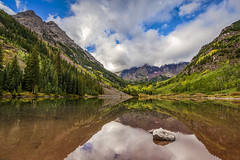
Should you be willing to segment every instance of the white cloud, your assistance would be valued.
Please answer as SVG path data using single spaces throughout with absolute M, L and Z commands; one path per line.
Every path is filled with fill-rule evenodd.
M 192 14 L 194 11 L 198 10 L 201 5 L 201 3 L 196 1 L 190 3 L 189 4 L 183 5 L 179 8 L 180 12 L 179 10 L 179 16 L 183 16 Z
M 161 28 L 164 29 L 166 29 L 168 26 L 169 25 L 165 23 Z
M 203 159 L 220 160 L 215 156 L 211 155 L 206 148 L 194 135 L 190 135 L 179 133 L 175 133 L 177 141 L 164 146 L 154 144 L 152 135 L 143 130 L 139 128 L 133 128 L 122 124 L 117 122 L 111 122 L 104 125 L 101 130 L 94 135 L 82 146 L 80 146 L 66 157 L 65 160 L 73 160 L 77 159 L 82 160 L 92 160 L 97 158 L 99 160 L 113 160 L 111 159 L 121 160 L 132 159 L 137 160 L 141 159 L 152 160 L 197 160 Z
M 190 61 L 193 56 L 196 55 L 201 46 L 209 42 L 220 33 L 221 29 L 239 19 L 240 11 L 240 3 L 233 0 L 226 0 L 217 5 L 211 5 L 207 8 L 205 13 L 195 17 L 195 19 L 187 23 L 181 24 L 172 32 L 166 36 L 158 36 L 158 30 L 148 30 L 146 33 L 142 27 L 143 22 L 161 22 L 164 24 L 170 21 L 173 15 L 171 14 L 175 7 L 180 7 L 184 1 L 174 0 L 150 0 L 113 1 L 103 0 L 80 0 L 70 7 L 74 14 L 73 16 L 64 18 L 49 16 L 48 20 L 53 20 L 65 30 L 69 36 L 75 40 L 75 42 L 84 48 L 91 44 L 95 44 L 96 50 L 93 54 L 106 68 L 112 71 L 118 71 L 123 69 L 141 65 L 147 63 L 153 65 L 160 65 L 182 61 Z M 109 30 L 114 31 L 112 35 L 109 35 Z M 115 44 L 117 39 L 121 44 Z
M 0 9 L 4 10 L 5 12 L 11 15 L 17 14 L 14 12 L 14 11 L 7 6 L 1 1 L 0 2 Z
M 26 5 L 27 1 L 26 0 L 24 5 L 23 2 L 20 0 L 15 0 L 16 6 L 18 10 L 18 11 L 23 12 L 21 11 L 26 11 L 27 9 Z
M 20 0 L 15 0 L 16 6 L 19 10 L 20 4 L 21 3 Z
M 133 128 L 129 126 L 125 126 L 119 123 L 115 122 L 111 122 L 104 125 L 101 130 L 92 137 L 87 143 L 82 146 L 79 146 L 75 151 L 68 155 L 68 156 L 65 160 L 81 159 L 82 160 L 92 160 L 97 158 L 99 160 L 105 160 L 116 159 L 120 160 L 127 159 L 150 159 L 157 160 L 161 159 L 176 160 L 176 157 L 171 150 L 165 147 L 154 144 L 152 139 L 152 135 L 141 129 L 137 128 Z

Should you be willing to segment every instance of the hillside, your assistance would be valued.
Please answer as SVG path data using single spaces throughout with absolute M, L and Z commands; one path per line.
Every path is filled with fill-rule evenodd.
M 215 94 L 230 94 L 237 91 L 240 91 L 240 20 L 231 25 L 222 30 L 222 31 L 218 37 L 208 44 L 204 45 L 183 71 L 174 77 L 165 81 L 159 82 L 145 86 L 128 86 L 126 89 L 129 93 L 135 95 L 136 93 L 159 94 L 184 93 L 190 94 L 194 93 Z
M 140 67 L 133 67 L 129 69 L 126 69 L 122 71 L 115 73 L 119 76 L 125 80 L 133 82 L 156 82 L 165 80 L 170 78 L 180 73 L 185 67 L 188 63 L 189 62 L 179 62 L 181 63 L 173 64 L 167 64 L 160 67 L 155 66 L 151 66 L 146 64 Z
M 30 11 L 21 12 L 13 16 L 17 21 L 29 29 L 37 33 L 40 38 L 52 45 L 64 51 L 61 56 L 62 58 L 71 63 L 72 63 L 76 64 L 79 68 L 85 71 L 87 70 L 90 74 L 94 74 L 94 76 L 111 86 L 117 87 L 117 88 L 125 86 L 125 82 L 120 78 L 111 72 L 105 69 L 102 64 L 95 59 L 90 53 L 85 50 L 84 50 L 79 46 L 70 38 L 68 36 L 57 24 L 52 21 L 48 22 L 43 22 L 43 20 L 38 16 L 33 12 L 35 11 L 28 10 Z M 81 67 L 78 66 L 79 64 Z
M 238 21 L 222 30 L 219 36 L 210 43 L 203 46 L 200 50 L 198 54 L 192 59 L 190 63 L 180 74 L 173 78 L 169 80 L 162 83 L 158 83 L 156 86 L 156 94 L 167 93 L 197 93 L 197 92 L 209 94 L 219 94 L 217 93 L 228 94 L 236 91 L 240 91 L 240 21 Z
M 49 94 L 55 94 L 64 95 L 68 94 L 85 95 L 93 95 L 104 94 L 105 90 L 109 94 L 115 94 L 117 95 L 124 94 L 111 88 L 111 86 L 119 88 L 125 85 L 124 81 L 113 73 L 104 69 L 102 64 L 100 63 L 86 51 L 85 51 L 71 40 L 54 22 L 45 22 L 32 11 L 21 12 L 14 16 L 11 16 L 0 9 L 0 91 L 10 92 L 14 95 L 20 95 L 21 92 L 28 91 L 36 94 L 39 92 Z

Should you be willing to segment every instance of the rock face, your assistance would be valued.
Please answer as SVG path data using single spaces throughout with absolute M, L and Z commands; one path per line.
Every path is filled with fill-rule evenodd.
M 128 69 L 115 73 L 119 76 L 125 80 L 132 81 L 149 81 L 153 82 L 165 80 L 176 75 L 182 71 L 188 63 L 189 62 L 179 62 L 181 63 L 173 64 L 167 64 L 163 66 L 159 67 L 155 66 L 151 66 L 146 64 L 141 67 L 133 67 L 129 69 Z
M 53 43 L 55 42 L 52 40 L 58 41 L 62 43 L 66 44 L 73 47 L 77 49 L 78 47 L 71 38 L 69 38 L 65 32 L 60 28 L 58 26 L 55 22 L 52 21 L 48 22 L 43 22 L 43 21 L 40 17 L 36 15 L 34 11 L 30 10 L 24 12 L 20 12 L 13 16 L 15 19 L 26 27 L 39 34 L 44 39 Z
M 56 42 L 59 42 L 67 46 L 75 49 L 82 53 L 83 56 L 93 62 L 97 63 L 102 67 L 104 66 L 94 58 L 90 53 L 85 50 L 84 50 L 73 41 L 54 21 L 45 22 L 38 16 L 36 15 L 34 11 L 30 10 L 27 11 L 23 12 L 20 12 L 13 16 L 17 21 L 26 27 L 35 32 L 43 39 L 54 45 L 56 45 Z M 76 59 L 78 58 L 77 56 Z
M 175 141 L 176 139 L 175 134 L 173 132 L 160 128 L 158 129 L 150 130 L 149 133 L 153 134 L 153 138 L 154 140 L 165 141 Z

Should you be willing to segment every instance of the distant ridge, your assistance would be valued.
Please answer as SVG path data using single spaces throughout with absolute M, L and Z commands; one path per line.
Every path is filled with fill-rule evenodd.
M 181 63 L 171 64 L 167 64 L 160 67 L 154 66 L 153 66 L 146 64 L 140 67 L 133 67 L 129 69 L 126 69 L 122 71 L 118 72 L 116 72 L 116 74 L 125 80 L 134 82 L 135 81 L 146 81 L 144 82 L 151 81 L 153 82 L 165 80 L 174 76 L 181 72 L 189 62 L 179 62 Z

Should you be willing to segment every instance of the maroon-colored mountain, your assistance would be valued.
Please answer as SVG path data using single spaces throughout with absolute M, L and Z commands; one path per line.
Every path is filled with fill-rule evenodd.
M 125 80 L 130 81 L 151 81 L 153 82 L 165 80 L 174 76 L 181 72 L 189 62 L 179 62 L 181 63 L 173 64 L 167 64 L 160 67 L 148 65 L 146 64 L 140 67 L 133 67 L 129 69 L 126 69 L 122 71 L 118 72 L 116 72 L 116 74 Z

